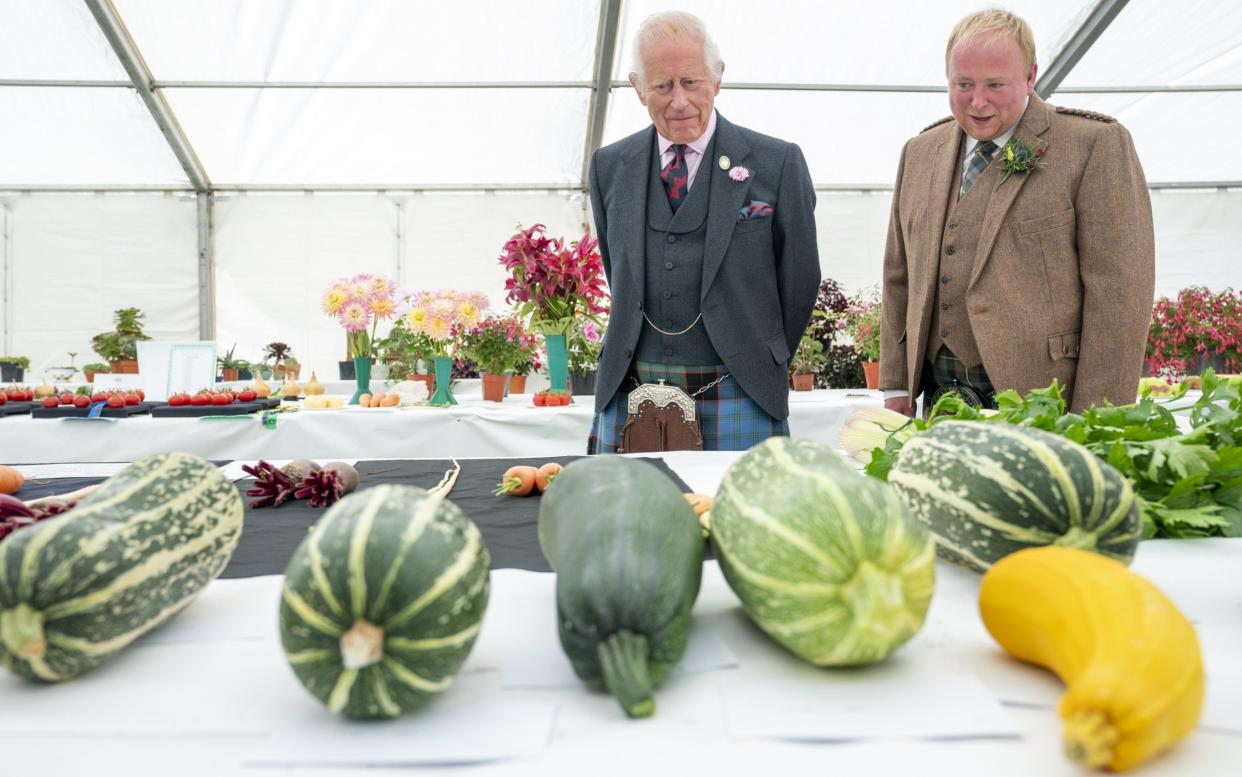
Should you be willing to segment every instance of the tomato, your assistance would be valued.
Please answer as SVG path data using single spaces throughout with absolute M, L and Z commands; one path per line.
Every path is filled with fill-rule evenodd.
M 241 402 L 254 402 L 257 398 L 257 393 L 252 389 L 246 389 L 237 394 L 237 399 Z
M 73 394 L 69 392 L 64 392 L 59 395 L 59 405 L 67 405 L 71 406 L 73 403 Z
M 191 397 L 190 402 L 191 406 L 202 406 L 209 405 L 213 402 L 210 394 L 198 393 Z
M 111 409 L 117 409 L 125 407 L 125 401 L 122 395 L 118 394 L 114 394 L 107 399 L 107 407 Z
M 139 394 L 135 392 L 131 392 L 124 395 L 124 401 L 125 405 L 134 406 L 138 405 L 141 401 Z
M 101 390 L 93 393 L 90 397 L 91 403 L 102 402 L 106 402 L 109 397 L 109 393 Z
M 7 394 L 4 392 L 0 392 L 0 405 L 5 405 L 7 401 Z
M 90 397 L 83 394 L 74 395 L 73 402 L 73 406 L 77 408 L 88 408 L 91 403 Z
M 140 402 L 145 401 L 145 393 L 142 389 L 138 389 L 134 392 L 138 395 Z
M 55 396 L 49 396 L 42 399 L 42 407 L 47 408 L 56 408 L 59 404 L 59 399 Z
M 534 406 L 541 407 L 547 405 L 547 394 L 543 391 L 538 393 L 534 394 L 532 399 Z
M 216 393 L 211 396 L 210 404 L 214 406 L 223 406 L 231 404 L 232 400 L 231 395 L 224 393 Z
M 190 396 L 185 393 L 177 393 L 170 395 L 168 402 L 169 406 L 179 407 L 189 405 L 191 400 Z

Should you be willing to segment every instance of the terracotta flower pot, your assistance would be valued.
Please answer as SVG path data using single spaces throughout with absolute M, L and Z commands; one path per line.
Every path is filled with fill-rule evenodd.
M 867 389 L 873 390 L 878 388 L 879 380 L 880 365 L 878 361 L 865 361 L 863 365 Z
M 433 391 L 435 386 L 434 375 L 430 374 L 410 374 L 409 379 L 413 381 L 422 381 L 427 387 L 429 397 Z
M 239 375 L 239 369 L 221 369 L 221 376 L 224 382 L 230 382 L 239 380 L 238 373 Z
M 481 373 L 483 400 L 488 401 L 500 402 L 504 399 L 506 384 L 508 376 L 501 374 L 495 374 Z
M 114 361 L 110 363 L 111 372 L 117 374 L 139 374 L 138 363 L 136 359 L 131 360 L 127 359 Z
M 509 393 L 516 394 L 522 394 L 526 393 L 526 387 L 527 375 L 511 375 L 509 382 Z
M 793 391 L 809 391 L 813 390 L 814 380 L 814 373 L 799 373 L 792 376 Z

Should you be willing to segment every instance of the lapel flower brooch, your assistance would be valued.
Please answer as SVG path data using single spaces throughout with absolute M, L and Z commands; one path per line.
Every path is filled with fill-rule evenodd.
M 1029 174 L 1035 170 L 1046 166 L 1043 157 L 1046 151 L 1045 145 L 1033 148 L 1014 136 L 1006 145 L 1003 150 L 1003 162 L 1005 173 L 994 191 L 998 190 L 1014 173 Z
M 741 166 L 734 166 L 729 171 L 729 176 L 731 180 L 739 182 L 747 180 L 751 174 L 748 168 Z

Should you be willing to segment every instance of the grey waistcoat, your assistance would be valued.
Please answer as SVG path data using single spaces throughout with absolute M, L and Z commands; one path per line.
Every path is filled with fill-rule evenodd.
M 647 200 L 647 221 L 645 255 L 644 310 L 649 318 L 662 329 L 675 332 L 683 330 L 699 316 L 707 215 L 710 200 L 715 142 L 714 136 L 696 174 L 694 184 L 676 214 L 672 212 L 660 175 L 658 145 L 653 143 Z M 644 321 L 636 350 L 636 359 L 647 362 L 684 365 L 714 365 L 722 363 L 701 320 L 690 331 L 678 336 L 664 336 Z

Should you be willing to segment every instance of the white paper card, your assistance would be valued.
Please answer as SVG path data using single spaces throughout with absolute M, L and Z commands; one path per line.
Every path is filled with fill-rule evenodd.
M 10 734 L 43 733 L 97 735 L 254 735 L 269 731 L 273 706 L 304 702 L 297 694 L 305 695 L 287 668 L 279 642 L 191 643 L 172 645 L 132 646 L 99 667 L 67 682 L 38 685 L 6 672 L 0 674 L 0 729 Z
M 139 374 L 107 373 L 96 373 L 91 385 L 96 390 L 108 390 L 141 388 L 145 390 L 143 376 Z
M 854 669 L 820 670 L 795 679 L 785 675 L 743 672 L 729 679 L 723 688 L 728 731 L 733 737 L 790 740 L 833 741 L 880 739 L 956 739 L 1018 736 L 1019 731 L 1009 714 L 975 676 L 946 667 L 931 667 L 928 661 L 893 660 L 877 666 Z
M 16 465 L 16 469 L 20 471 L 28 480 L 35 479 L 75 478 L 94 477 L 110 477 L 130 465 L 123 462 L 88 462 L 84 463 L 72 463 Z
M 510 645 L 501 665 L 502 685 L 506 688 L 573 688 L 582 686 L 582 682 L 575 674 L 559 643 L 554 621 L 549 618 L 549 624 L 537 629 L 532 625 L 528 634 L 529 638 Z M 720 669 L 737 667 L 738 660 L 729 647 L 714 634 L 700 630 L 696 631 L 692 628 L 685 653 L 669 674 L 671 678 Z
M 140 646 L 196 642 L 224 642 L 274 640 L 278 639 L 278 615 L 283 575 L 271 575 L 250 578 L 217 580 L 210 585 L 182 612 L 169 622 L 142 637 L 135 645 Z
M 350 721 L 333 715 L 324 708 L 306 705 L 280 722 L 269 738 L 256 745 L 246 765 L 280 767 L 297 765 L 330 766 L 441 766 L 476 763 L 539 755 L 545 748 L 552 732 L 555 706 L 544 702 L 505 701 L 494 698 L 463 703 L 439 700 L 403 718 L 387 721 Z

